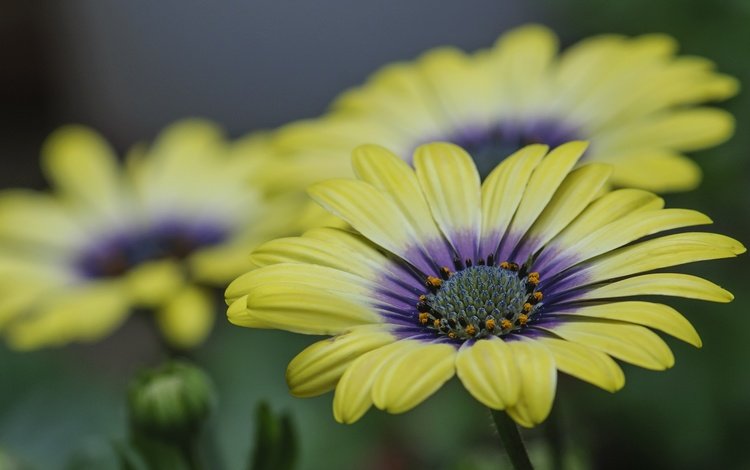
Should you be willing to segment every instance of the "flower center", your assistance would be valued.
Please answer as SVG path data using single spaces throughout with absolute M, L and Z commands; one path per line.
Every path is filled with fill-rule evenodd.
M 193 225 L 177 223 L 167 224 L 138 233 L 121 234 L 100 242 L 90 247 L 77 258 L 76 262 L 77 268 L 87 278 L 103 278 L 120 276 L 136 266 L 148 261 L 170 258 L 177 259 L 184 259 L 199 248 L 217 244 L 226 239 L 227 234 L 224 229 L 211 225 Z
M 527 273 L 525 267 L 519 267 L 516 263 L 504 262 L 497 266 L 489 263 L 469 266 L 452 274 L 448 268 L 441 268 L 441 278 L 429 276 L 426 281 L 428 292 L 420 296 L 417 306 L 419 324 L 429 330 L 433 331 L 439 336 L 446 336 L 451 339 L 463 340 L 493 336 L 501 337 L 525 327 L 541 306 L 542 294 L 537 288 L 539 281 L 538 273 Z
M 537 143 L 545 144 L 554 147 L 579 138 L 578 133 L 573 127 L 548 118 L 549 119 L 530 120 L 526 122 L 504 122 L 495 124 L 485 128 L 470 128 L 459 131 L 450 136 L 447 140 L 462 147 L 473 157 L 480 174 L 484 178 L 507 156 L 527 145 Z

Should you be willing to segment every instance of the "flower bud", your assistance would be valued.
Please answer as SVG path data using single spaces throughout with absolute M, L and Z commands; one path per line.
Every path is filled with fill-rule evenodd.
M 159 367 L 141 372 L 131 383 L 128 399 L 130 419 L 134 432 L 147 434 L 171 441 L 180 441 L 197 434 L 215 405 L 215 397 L 214 388 L 208 376 L 199 368 L 183 361 L 171 361 Z

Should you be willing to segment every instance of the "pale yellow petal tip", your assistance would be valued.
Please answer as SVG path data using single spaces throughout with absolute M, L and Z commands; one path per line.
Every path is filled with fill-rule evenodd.
M 421 159 L 429 158 L 431 156 L 441 156 L 441 158 L 459 156 L 471 159 L 471 157 L 465 149 L 453 143 L 445 141 L 436 141 L 419 145 L 414 151 L 413 156 L 414 161 Z
M 333 413 L 335 421 L 341 424 L 350 425 L 348 424 L 353 424 L 359 420 L 365 413 L 351 415 L 337 409 L 337 408 L 334 404 Z
M 540 416 L 535 419 L 531 417 L 527 409 L 523 409 L 522 407 L 508 407 L 505 412 L 520 426 L 529 429 L 533 428 L 537 425 L 545 421 L 549 414 L 551 407 L 544 416 Z
M 589 141 L 581 140 L 573 140 L 560 145 L 555 148 L 561 151 L 576 153 L 580 158 L 590 145 Z
M 76 154 L 96 154 L 106 157 L 110 157 L 114 154 L 112 149 L 108 142 L 97 132 L 91 128 L 78 124 L 70 124 L 61 127 L 55 130 L 47 137 L 42 146 L 41 152 L 42 158 L 42 163 L 46 171 L 50 171 L 54 172 L 59 159 L 76 158 Z
M 219 140 L 223 139 L 225 135 L 224 131 L 220 125 L 206 118 L 194 117 L 179 120 L 172 123 L 163 130 L 159 136 L 159 140 L 193 140 L 199 138 L 209 140 Z
M 546 42 L 550 42 L 554 44 L 558 44 L 558 38 L 552 29 L 540 23 L 528 23 L 509 30 L 503 34 L 498 38 L 497 43 L 501 44 L 506 41 L 522 41 L 535 42 L 541 40 Z
M 87 126 L 80 124 L 67 124 L 56 129 L 47 137 L 43 145 L 43 149 L 53 149 L 60 145 L 68 145 L 75 144 L 80 142 L 103 141 L 103 137 L 93 129 Z
M 164 338 L 174 347 L 185 350 L 195 347 L 204 342 L 212 330 L 215 318 L 213 299 L 209 292 L 197 287 L 191 286 L 184 289 L 156 313 L 156 320 Z
M 227 318 L 230 323 L 240 326 L 246 326 L 246 324 L 249 320 L 249 314 L 247 306 L 247 296 L 244 296 L 233 301 L 229 306 L 227 310 Z
M 423 63 L 446 60 L 453 60 L 456 58 L 462 59 L 468 57 L 464 51 L 454 46 L 439 46 L 428 50 L 422 54 L 419 59 L 419 62 Z
M 372 406 L 372 402 L 368 399 L 366 399 L 360 403 L 349 402 L 345 402 L 334 395 L 333 405 L 332 403 L 333 414 L 335 421 L 341 424 L 353 424 L 362 418 Z
M 634 38 L 631 40 L 635 43 L 647 44 L 648 48 L 652 50 L 658 50 L 660 55 L 665 56 L 675 55 L 679 48 L 679 43 L 675 38 L 667 34 L 661 33 L 649 33 Z
M 608 390 L 611 393 L 615 393 L 619 391 L 624 387 L 626 383 L 626 379 L 624 374 L 620 369 L 620 372 L 616 380 L 613 384 L 612 388 Z
M 723 97 L 728 98 L 736 95 L 740 92 L 742 88 L 741 81 L 735 77 L 726 75 L 721 75 L 724 80 L 724 92 Z
M 403 163 L 402 159 L 398 157 L 391 151 L 385 147 L 375 144 L 363 144 L 355 148 L 352 153 L 352 162 L 355 172 L 359 173 L 358 168 L 366 164 L 373 159 L 385 159 L 396 160 L 399 162 Z
M 530 144 L 523 147 L 514 153 L 511 157 L 522 152 L 525 154 L 540 154 L 544 155 L 548 153 L 550 149 L 550 145 L 539 143 L 533 143 L 535 144 Z
M 335 189 L 337 185 L 350 181 L 352 179 L 342 178 L 334 178 L 312 184 L 306 188 L 306 192 L 311 198 L 317 202 L 321 195 L 332 189 Z

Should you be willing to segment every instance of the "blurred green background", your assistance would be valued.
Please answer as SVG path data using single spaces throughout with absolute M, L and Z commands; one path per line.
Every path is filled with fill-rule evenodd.
M 469 49 L 488 45 L 509 26 L 537 20 L 555 28 L 566 45 L 591 34 L 665 32 L 677 38 L 683 53 L 708 57 L 747 87 L 750 82 L 750 2 L 743 0 L 696 0 L 607 2 L 574 0 L 520 2 L 458 1 L 435 3 L 419 1 L 406 6 L 394 1 L 375 6 L 325 0 L 314 9 L 299 2 L 259 2 L 253 6 L 223 5 L 207 16 L 208 4 L 129 2 L 130 8 L 114 2 L 41 3 L 34 7 L 8 3 L 0 7 L 0 32 L 10 51 L 2 52 L 1 184 L 44 187 L 36 161 L 42 138 L 54 127 L 74 120 L 98 127 L 122 149 L 135 140 L 152 137 L 163 125 L 184 115 L 200 114 L 224 123 L 233 135 L 319 113 L 338 90 L 358 82 L 385 61 L 412 57 L 426 47 L 453 43 Z M 737 299 L 730 305 L 673 301 L 701 333 L 705 345 L 700 351 L 669 338 L 678 362 L 672 370 L 658 374 L 624 364 L 628 384 L 614 396 L 567 377 L 561 377 L 555 407 L 564 444 L 573 452 L 573 465 L 600 468 L 750 468 L 746 446 L 750 419 L 750 321 L 746 284 L 750 276 L 746 257 L 687 267 L 686 271 L 703 276 L 734 292 Z M 490 469 L 499 458 L 488 413 L 454 381 L 417 409 L 396 417 L 373 410 L 354 426 L 337 425 L 331 415 L 331 395 L 306 400 L 290 398 L 283 378 L 287 361 L 314 338 L 230 327 L 221 315 L 210 341 L 195 353 L 194 359 L 208 370 L 219 388 L 220 406 L 211 423 L 226 468 L 242 469 L 252 443 L 253 411 L 258 400 L 267 399 L 275 410 L 289 410 L 296 418 L 301 442 L 300 469 Z M 108 442 L 126 437 L 125 386 L 135 370 L 161 361 L 154 337 L 138 316 L 105 342 L 20 355 L 0 348 L 0 451 L 32 468 L 61 469 L 73 462 L 98 462 L 95 468 L 106 468 Z M 713 217 L 716 231 L 750 242 L 750 98 L 745 91 L 723 105 L 737 117 L 736 136 L 725 145 L 693 155 L 705 172 L 704 184 L 695 192 L 666 196 L 668 206 L 695 208 Z M 527 433 L 534 458 L 544 460 L 545 426 Z M 134 66 L 153 67 L 126 77 L 117 75 Z M 173 77 L 180 77 L 174 97 L 165 88 Z

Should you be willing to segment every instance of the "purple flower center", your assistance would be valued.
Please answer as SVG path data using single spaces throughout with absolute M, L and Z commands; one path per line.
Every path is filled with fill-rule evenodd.
M 145 262 L 169 258 L 176 259 L 184 259 L 198 249 L 220 243 L 226 239 L 228 234 L 226 230 L 215 225 L 175 222 L 160 225 L 143 231 L 118 234 L 94 244 L 81 254 L 75 262 L 77 268 L 82 275 L 89 278 L 110 278 L 122 275 L 136 266 Z
M 503 159 L 524 146 L 537 143 L 546 144 L 553 148 L 569 141 L 580 139 L 579 131 L 572 126 L 550 119 L 540 119 L 535 121 L 519 122 L 504 122 L 485 128 L 472 127 L 461 130 L 446 138 L 447 140 L 464 148 L 473 158 L 481 176 L 485 178 Z

